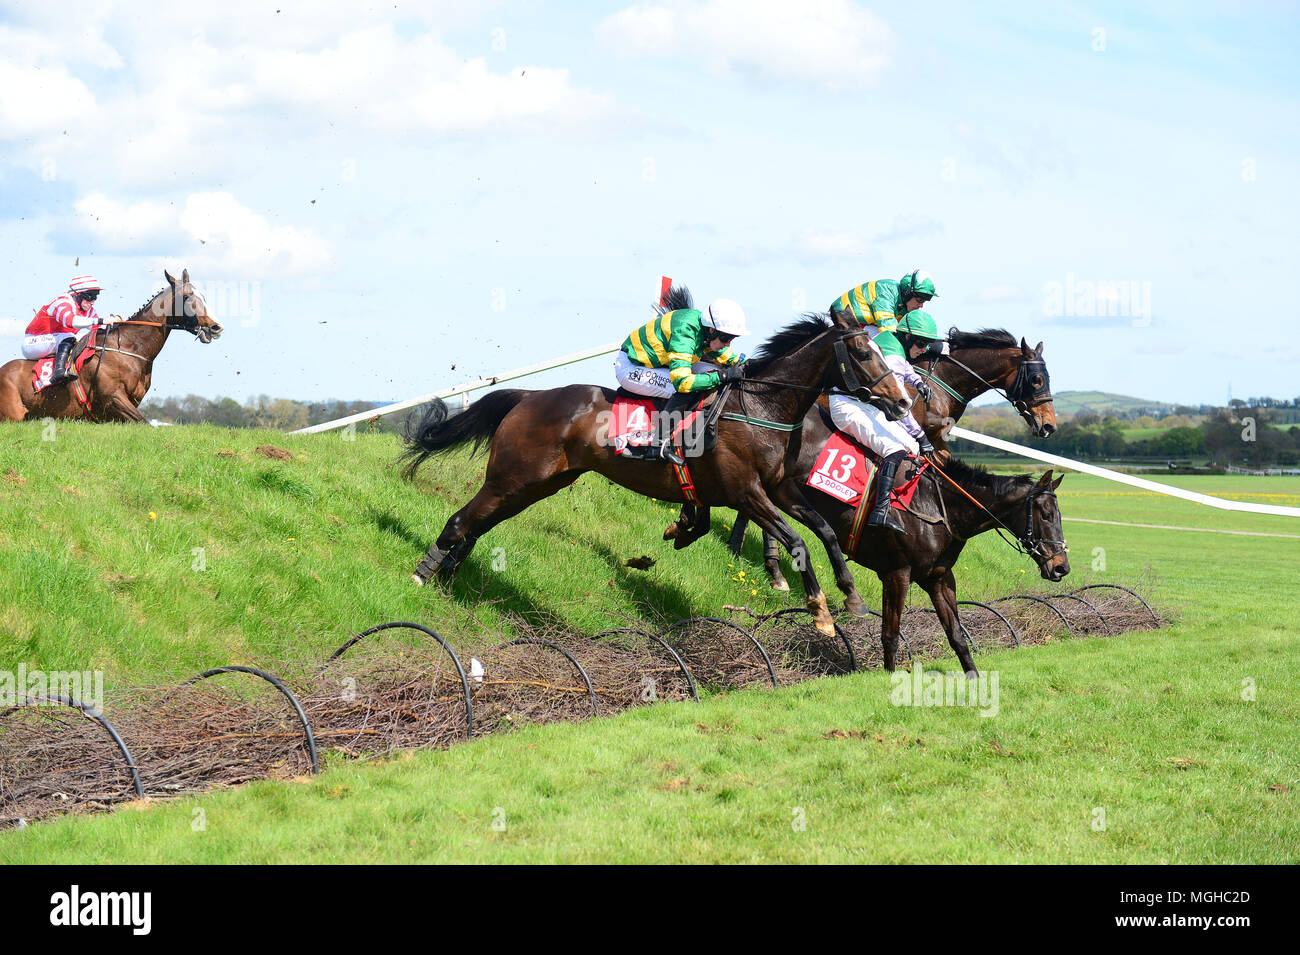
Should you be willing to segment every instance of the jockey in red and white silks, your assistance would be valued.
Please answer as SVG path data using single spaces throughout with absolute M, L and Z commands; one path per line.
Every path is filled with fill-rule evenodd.
M 82 275 L 71 279 L 68 292 L 60 295 L 40 309 L 26 330 L 22 345 L 22 356 L 28 360 L 37 360 L 52 355 L 56 356 L 53 381 L 68 380 L 73 377 L 68 368 L 69 358 L 78 333 L 102 321 L 95 312 L 94 303 L 103 286 L 91 275 Z

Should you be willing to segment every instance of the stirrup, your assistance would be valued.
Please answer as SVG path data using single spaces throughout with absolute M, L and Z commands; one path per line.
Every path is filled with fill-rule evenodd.
M 662 443 L 659 447 L 657 457 L 667 461 L 679 467 L 685 465 L 685 458 L 675 450 L 671 437 Z

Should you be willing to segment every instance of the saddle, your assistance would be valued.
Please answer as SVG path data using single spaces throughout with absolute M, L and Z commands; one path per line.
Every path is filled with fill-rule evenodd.
M 835 427 L 827 410 L 819 406 L 819 411 L 832 434 L 820 451 L 806 482 L 807 486 L 820 490 L 847 504 L 868 509 L 875 496 L 875 480 L 882 458 L 851 436 Z M 908 510 L 922 474 L 929 465 L 924 459 L 909 458 L 900 466 L 891 498 L 892 507 L 899 510 Z
M 32 381 L 33 391 L 38 393 L 53 385 L 54 356 L 48 356 L 34 361 Z M 84 365 L 95 353 L 92 344 L 94 333 L 76 344 L 72 352 L 71 366 L 79 376 Z M 64 383 L 75 386 L 74 390 L 80 390 L 79 381 L 74 380 Z
M 683 419 L 673 430 L 673 440 L 686 458 L 698 457 L 712 450 L 716 446 L 719 418 L 727 390 L 732 386 L 728 384 L 700 395 L 677 393 L 667 398 L 654 398 L 633 393 L 621 388 L 617 389 L 610 419 L 609 438 L 617 454 L 622 454 L 630 447 L 636 448 L 649 446 L 655 434 L 654 422 L 659 414 L 679 415 Z

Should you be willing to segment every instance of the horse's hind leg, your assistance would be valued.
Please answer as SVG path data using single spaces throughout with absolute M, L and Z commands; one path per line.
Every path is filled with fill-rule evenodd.
M 926 583 L 926 587 L 949 642 L 968 677 L 978 676 L 978 672 L 973 661 L 969 640 L 960 625 L 955 596 L 955 579 L 950 570 L 941 579 Z
M 881 637 L 883 656 L 883 666 L 886 671 L 894 672 L 901 628 L 901 619 L 910 579 L 910 570 L 905 568 L 881 574 L 882 588 L 882 610 Z
M 577 480 L 582 471 L 563 473 L 526 485 L 503 488 L 489 480 L 468 504 L 451 517 L 433 546 L 417 566 L 413 580 L 421 586 L 436 573 L 451 578 L 482 535 L 501 522 L 516 515 L 538 501 L 555 493 Z

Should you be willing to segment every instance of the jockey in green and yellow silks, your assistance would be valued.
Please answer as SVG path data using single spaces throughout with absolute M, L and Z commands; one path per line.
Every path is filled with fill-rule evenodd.
M 746 333 L 745 318 L 740 306 L 730 300 L 719 299 L 702 312 L 696 309 L 678 309 L 664 313 L 630 334 L 620 349 L 631 365 L 649 369 L 668 369 L 668 382 L 650 384 L 643 375 L 625 382 L 616 365 L 616 375 L 627 390 L 656 397 L 666 397 L 674 391 L 684 393 L 714 388 L 721 383 L 719 372 L 707 371 L 696 373 L 693 369 L 696 364 L 705 361 L 720 367 L 734 366 L 745 358 L 730 349 L 730 343 L 738 336 Z
M 907 313 L 921 308 L 936 295 L 934 280 L 927 271 L 917 269 L 905 275 L 897 281 L 886 279 L 871 281 L 858 286 L 841 295 L 829 308 L 832 315 L 846 313 L 852 315 L 860 325 L 866 326 L 880 347 L 903 352 L 894 335 L 899 322 Z
M 741 377 L 745 356 L 732 350 L 731 343 L 747 331 L 743 309 L 731 299 L 718 299 L 703 310 L 683 308 L 666 312 L 631 333 L 615 356 L 615 374 L 621 388 L 635 394 L 662 398 L 708 390 Z M 657 433 L 652 457 L 676 458 L 666 433 Z

